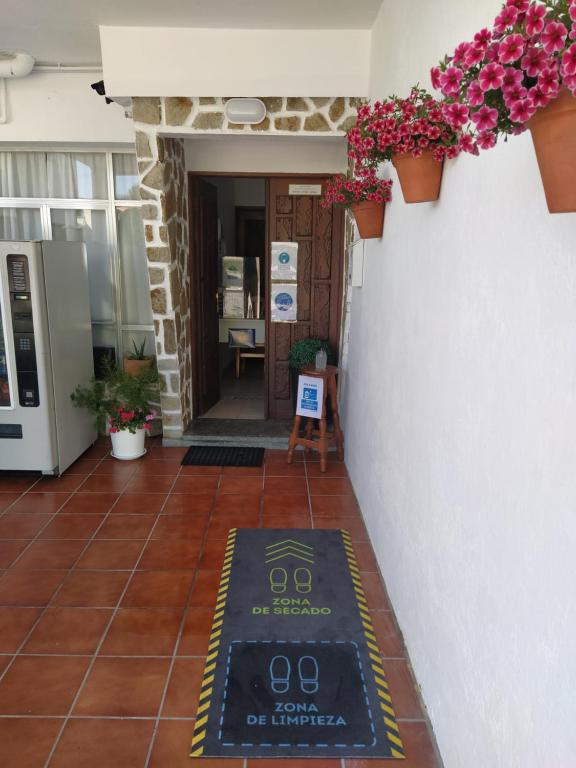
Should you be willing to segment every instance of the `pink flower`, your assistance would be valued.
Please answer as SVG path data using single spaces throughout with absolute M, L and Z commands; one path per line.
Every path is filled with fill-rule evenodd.
M 428 127 L 426 136 L 427 135 L 430 140 L 433 141 L 437 140 L 440 136 L 440 130 L 438 126 L 434 125 Z
M 508 108 L 516 101 L 526 98 L 528 94 L 528 92 L 526 88 L 519 84 L 514 84 L 516 85 L 505 87 L 503 90 L 503 94 L 505 103 Z
M 504 33 L 507 28 L 514 25 L 518 16 L 518 10 L 512 6 L 505 6 L 496 18 L 494 22 L 494 27 L 497 33 L 501 34 Z
M 524 51 L 524 40 L 521 34 L 510 34 L 501 41 L 499 49 L 499 59 L 502 64 L 506 64 L 514 62 L 521 58 Z
M 568 32 L 567 28 L 561 22 L 550 21 L 546 25 L 542 33 L 541 40 L 544 49 L 549 55 L 561 50 L 563 49 Z
M 539 73 L 537 84 L 543 93 L 549 96 L 555 96 L 559 89 L 558 71 L 554 68 L 546 68 Z
M 547 95 L 544 94 L 538 85 L 537 85 L 529 89 L 528 94 L 529 97 L 532 101 L 535 107 L 543 107 L 547 105 L 550 100 Z
M 484 92 L 479 84 L 478 80 L 472 81 L 467 90 L 467 100 L 471 106 L 481 106 L 484 102 Z
M 471 46 L 471 44 L 467 42 L 461 42 L 456 48 L 453 55 L 453 62 L 456 64 L 463 62 L 466 54 L 468 50 Z
M 467 68 L 475 66 L 483 60 L 485 51 L 475 46 L 471 46 L 467 51 L 464 58 L 464 63 Z
M 516 102 L 510 107 L 510 118 L 512 122 L 521 123 L 525 123 L 534 115 L 536 108 L 530 99 L 524 99 Z
M 459 141 L 459 146 L 462 151 L 467 152 L 471 154 L 478 154 L 478 150 L 474 141 L 474 140 L 470 134 L 461 134 Z
M 574 40 L 576 40 L 576 23 L 572 24 L 571 30 L 569 34 L 569 39 Z
M 480 133 L 477 137 L 477 144 L 481 149 L 485 150 L 494 147 L 496 143 L 496 136 L 492 131 Z
M 440 81 L 441 75 L 441 71 L 439 67 L 432 67 L 430 71 L 430 76 L 432 87 L 435 89 L 439 89 L 441 84 Z
M 568 76 L 572 76 L 576 75 L 576 44 L 569 47 L 565 52 L 562 57 L 562 73 L 564 77 Z
M 547 59 L 546 52 L 542 49 L 531 46 L 527 48 L 525 55 L 521 58 L 521 64 L 522 68 L 529 77 L 536 77 L 545 66 Z
M 569 13 L 570 19 L 574 22 L 576 22 L 576 2 L 572 1 L 569 8 Z
M 541 4 L 532 4 L 528 9 L 526 15 L 526 31 L 529 36 L 533 36 L 541 33 L 544 28 L 544 19 L 547 13 L 547 10 L 545 6 Z
M 564 86 L 568 88 L 571 92 L 572 94 L 576 96 L 576 76 L 569 76 L 564 78 Z
M 456 129 L 461 126 L 465 125 L 469 119 L 469 109 L 464 105 L 457 102 L 444 107 L 444 114 L 445 118 L 452 128 Z
M 458 146 L 454 145 L 451 146 L 446 149 L 446 156 L 448 159 L 452 159 L 456 158 L 459 154 L 460 151 Z
M 507 5 L 515 7 L 519 13 L 525 13 L 529 5 L 530 0 L 507 0 Z
M 506 67 L 502 85 L 503 88 L 519 84 L 521 84 L 523 79 L 523 75 L 522 71 L 517 69 L 513 67 Z
M 455 67 L 448 67 L 445 72 L 442 73 L 440 77 L 440 83 L 442 92 L 447 96 L 457 94 L 459 90 L 459 84 L 463 74 L 461 70 Z
M 478 79 L 481 87 L 483 91 L 486 91 L 499 88 L 502 86 L 505 72 L 503 67 L 499 64 L 494 62 L 488 64 L 480 71 Z
M 473 46 L 479 50 L 484 52 L 488 46 L 492 38 L 492 34 L 489 29 L 484 28 L 474 35 L 474 39 Z
M 483 106 L 475 112 L 471 114 L 471 119 L 475 124 L 477 128 L 480 132 L 491 130 L 497 126 L 498 113 L 497 110 L 487 106 Z
M 118 428 L 114 427 L 110 427 L 109 430 L 110 433 L 116 433 L 120 430 Z

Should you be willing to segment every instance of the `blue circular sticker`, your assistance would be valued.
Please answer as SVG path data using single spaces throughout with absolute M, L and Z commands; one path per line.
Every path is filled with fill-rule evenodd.
M 283 292 L 278 294 L 275 299 L 275 304 L 279 311 L 285 311 L 289 310 L 293 303 L 292 297 L 287 293 Z
M 290 261 L 290 257 L 288 253 L 287 252 L 283 252 L 279 254 L 278 259 L 281 264 L 286 264 Z

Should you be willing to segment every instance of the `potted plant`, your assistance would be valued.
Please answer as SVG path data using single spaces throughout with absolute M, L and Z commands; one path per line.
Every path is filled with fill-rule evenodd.
M 145 355 L 146 339 L 144 339 L 140 345 L 137 345 L 135 340 L 132 338 L 133 351 L 127 354 L 124 358 L 123 364 L 124 370 L 128 375 L 134 376 L 144 369 L 151 368 L 154 357 Z
M 136 375 L 131 375 L 109 363 L 106 367 L 104 378 L 100 380 L 93 379 L 90 385 L 85 387 L 78 386 L 71 396 L 74 403 L 77 407 L 85 408 L 94 414 L 98 431 L 109 430 L 112 444 L 112 455 L 118 459 L 125 460 L 137 458 L 145 454 L 144 439 L 157 413 L 149 405 L 156 392 L 158 377 L 157 371 L 150 369 L 144 369 Z
M 463 139 L 460 122 L 455 115 L 453 120 L 448 121 L 440 103 L 424 90 L 415 85 L 407 98 L 393 96 L 384 101 L 377 101 L 359 108 L 356 124 L 348 133 L 349 155 L 358 166 L 391 160 L 397 172 L 405 202 L 412 203 L 438 200 L 439 196 L 444 158 L 455 158 L 462 149 L 471 149 L 468 139 Z
M 550 213 L 576 211 L 576 39 L 576 0 L 507 0 L 491 27 L 479 31 L 471 41 L 460 43 L 451 56 L 447 56 L 431 71 L 432 85 L 446 96 L 446 109 L 466 110 L 473 128 L 473 140 L 480 149 L 489 149 L 495 145 L 499 135 L 517 135 L 530 128 Z
M 336 175 L 328 182 L 321 205 L 325 207 L 336 205 L 350 208 L 355 218 L 360 237 L 366 239 L 382 237 L 384 220 L 385 204 L 391 200 L 391 193 L 392 181 L 378 178 L 375 164 L 358 164 L 354 177 L 347 177 L 343 175 Z

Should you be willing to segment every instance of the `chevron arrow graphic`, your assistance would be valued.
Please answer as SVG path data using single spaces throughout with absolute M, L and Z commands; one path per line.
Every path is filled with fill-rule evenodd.
M 302 560 L 310 564 L 314 562 L 313 556 L 314 554 L 313 548 L 300 542 L 291 539 L 287 539 L 266 547 L 266 564 L 283 558 L 292 557 Z

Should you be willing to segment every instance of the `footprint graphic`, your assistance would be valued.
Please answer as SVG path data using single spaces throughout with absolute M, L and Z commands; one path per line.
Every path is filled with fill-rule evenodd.
M 287 692 L 289 688 L 289 682 L 291 667 L 287 656 L 279 655 L 272 658 L 269 669 L 271 681 L 271 687 L 273 692 L 279 694 L 283 694 Z
M 309 569 L 304 567 L 295 569 L 294 576 L 295 584 L 297 593 L 306 594 L 311 593 L 312 575 Z
M 317 692 L 319 688 L 319 684 L 318 680 L 319 674 L 318 665 L 316 659 L 311 656 L 302 656 L 298 663 L 298 672 L 300 679 L 300 686 L 303 693 L 309 694 L 313 694 Z
M 269 576 L 271 588 L 271 591 L 276 594 L 281 594 L 285 592 L 288 578 L 286 570 L 282 568 L 273 568 L 270 572 Z

